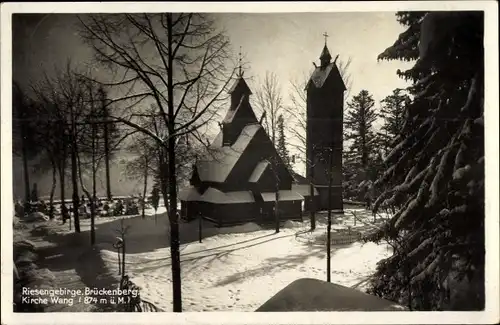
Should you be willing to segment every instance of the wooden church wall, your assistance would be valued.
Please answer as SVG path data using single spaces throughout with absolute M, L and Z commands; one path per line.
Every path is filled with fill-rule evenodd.
M 200 214 L 205 219 L 214 223 L 218 226 L 228 226 L 252 222 L 260 224 L 272 224 L 275 220 L 274 210 L 275 202 L 272 201 L 260 203 L 215 204 L 204 202 L 191 202 L 181 201 L 181 216 L 183 220 L 190 221 L 196 220 Z M 301 201 L 285 201 L 279 203 L 280 221 L 293 220 L 302 220 L 301 207 Z

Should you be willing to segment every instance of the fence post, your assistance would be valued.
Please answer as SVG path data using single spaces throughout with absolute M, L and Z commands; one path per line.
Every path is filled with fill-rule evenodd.
M 125 260 L 124 251 L 124 241 L 122 237 L 116 237 L 116 241 L 113 245 L 113 247 L 117 249 L 118 261 L 118 274 L 123 276 L 125 274 L 124 271 L 124 258 Z M 123 257 L 123 261 L 121 261 L 120 255 L 120 251 L 122 253 Z

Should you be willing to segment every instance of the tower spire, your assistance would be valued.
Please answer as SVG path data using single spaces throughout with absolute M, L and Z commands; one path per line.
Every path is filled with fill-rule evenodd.
M 243 76 L 242 67 L 242 51 L 241 53 L 242 47 L 240 46 L 239 56 L 238 65 L 238 77 L 242 78 L 241 77 Z
M 321 67 L 323 68 L 330 64 L 332 57 L 328 49 L 327 44 L 327 37 L 329 37 L 329 36 L 326 31 L 323 35 L 325 38 L 325 43 L 324 47 L 320 56 Z

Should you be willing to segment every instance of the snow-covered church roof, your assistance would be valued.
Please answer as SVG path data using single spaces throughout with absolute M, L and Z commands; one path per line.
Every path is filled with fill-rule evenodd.
M 210 187 L 201 195 L 193 186 L 188 188 L 184 189 L 179 192 L 179 199 L 182 201 L 200 202 L 204 202 L 218 204 L 225 204 L 248 203 L 252 203 L 256 201 L 250 191 L 243 191 L 223 192 L 217 189 Z
M 245 126 L 233 145 L 229 146 L 223 146 L 223 135 L 222 130 L 217 136 L 209 149 L 209 153 L 203 159 L 198 161 L 196 168 L 201 181 L 216 182 L 224 182 L 239 159 L 259 130 L 263 130 L 261 125 L 257 123 L 251 124 Z

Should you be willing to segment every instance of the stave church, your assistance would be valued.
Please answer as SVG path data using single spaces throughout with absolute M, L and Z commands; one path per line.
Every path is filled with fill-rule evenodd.
M 224 119 L 220 124 L 221 130 L 209 147 L 207 154 L 194 165 L 190 182 L 190 186 L 180 191 L 179 196 L 181 203 L 181 217 L 187 221 L 200 217 L 213 222 L 220 226 L 226 226 L 252 222 L 262 224 L 275 222 L 275 211 L 277 207 L 280 220 L 302 220 L 303 211 L 312 208 L 316 211 L 331 209 L 342 212 L 342 143 L 343 107 L 345 86 L 338 68 L 325 42 L 320 58 L 320 64 L 316 66 L 306 87 L 307 97 L 307 167 L 306 177 L 302 177 L 285 166 L 271 140 L 251 107 L 250 100 L 252 92 L 240 71 L 230 90 L 230 106 Z M 311 181 L 313 185 L 313 194 L 311 199 Z M 331 175 L 331 190 L 329 190 L 330 180 Z

